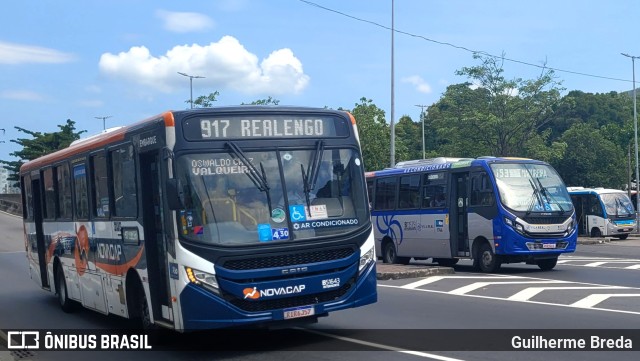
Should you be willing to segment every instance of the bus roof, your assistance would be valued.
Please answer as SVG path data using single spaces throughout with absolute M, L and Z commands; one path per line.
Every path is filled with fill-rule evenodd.
M 63 160 L 73 156 L 79 154 L 102 148 L 106 145 L 120 142 L 124 140 L 127 133 L 150 125 L 154 122 L 160 123 L 164 120 L 164 127 L 175 127 L 175 119 L 185 114 L 204 112 L 210 113 L 225 112 L 262 112 L 273 113 L 284 112 L 288 113 L 303 112 L 316 112 L 340 114 L 344 116 L 346 114 L 352 124 L 355 124 L 355 120 L 352 114 L 346 111 L 314 107 L 270 105 L 235 105 L 233 106 L 225 106 L 206 108 L 199 108 L 176 111 L 168 111 L 145 119 L 129 125 L 107 129 L 97 134 L 86 137 L 75 141 L 68 147 L 46 155 L 23 164 L 20 169 L 20 173 L 23 174 Z
M 569 186 L 571 187 L 567 187 L 567 191 L 571 194 L 583 194 L 594 193 L 598 194 L 617 193 L 622 193 L 626 194 L 627 192 L 622 190 L 599 187 L 595 187 L 591 188 L 587 187 Z
M 503 157 L 484 156 L 476 158 L 459 158 L 443 157 L 406 161 L 397 163 L 395 167 L 391 168 L 386 168 L 382 170 L 366 172 L 365 177 L 372 177 L 381 176 L 428 171 L 435 171 L 443 169 L 468 167 L 473 166 L 478 166 L 493 163 L 514 163 L 512 162 L 523 163 L 548 164 L 542 161 L 525 158 Z

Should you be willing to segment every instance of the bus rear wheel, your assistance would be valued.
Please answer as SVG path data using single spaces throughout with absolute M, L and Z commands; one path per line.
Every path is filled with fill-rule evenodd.
M 409 257 L 399 257 L 396 250 L 395 245 L 391 242 L 387 242 L 384 247 L 383 254 L 383 262 L 393 264 L 405 264 L 405 265 L 409 263 L 410 259 Z
M 61 265 L 58 265 L 56 275 L 56 287 L 58 299 L 61 309 L 66 313 L 70 313 L 76 310 L 77 306 L 77 303 L 68 297 L 68 292 L 65 278 L 63 269 Z
M 492 273 L 498 271 L 501 265 L 500 259 L 496 256 L 491 247 L 489 243 L 483 243 L 479 248 L 478 253 L 476 256 L 477 262 L 474 262 L 482 272 L 487 273 Z
M 558 257 L 553 257 L 555 258 L 541 259 L 536 261 L 536 263 L 541 270 L 546 271 L 552 270 L 556 265 L 557 263 Z

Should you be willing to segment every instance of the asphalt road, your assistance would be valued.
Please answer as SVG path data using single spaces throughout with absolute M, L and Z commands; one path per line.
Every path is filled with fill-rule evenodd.
M 97 352 L 73 351 L 34 351 L 21 359 L 50 360 L 89 359 L 93 361 L 108 360 L 257 360 L 264 361 L 309 360 L 364 360 L 371 361 L 402 360 L 539 360 L 544 358 L 555 360 L 635 360 L 640 356 L 640 352 L 530 351 L 461 351 L 478 340 L 490 344 L 506 333 L 510 337 L 530 335 L 531 331 L 542 336 L 558 333 L 567 339 L 584 333 L 591 334 L 610 329 L 616 335 L 629 336 L 640 346 L 638 331 L 640 324 L 640 266 L 639 248 L 620 250 L 621 244 L 601 244 L 578 249 L 579 253 L 564 258 L 553 272 L 541 272 L 535 265 L 505 265 L 499 274 L 489 275 L 474 273 L 469 264 L 462 263 L 454 268 L 455 273 L 421 277 L 379 281 L 379 301 L 371 306 L 334 313 L 317 324 L 301 329 L 274 331 L 261 340 L 247 336 L 231 340 L 247 346 L 246 351 L 220 352 L 154 351 L 119 351 Z M 68 315 L 61 311 L 54 296 L 39 289 L 29 277 L 22 242 L 22 227 L 19 218 L 0 215 L 0 330 L 6 331 L 16 329 L 56 329 L 105 330 L 129 327 L 124 320 L 114 316 L 109 317 L 87 310 Z M 204 334 L 203 343 L 215 343 L 219 334 Z M 0 343 L 0 361 L 8 361 L 10 356 Z M 621 256 L 605 257 L 598 254 L 598 249 Z M 270 346 L 263 349 L 252 347 L 262 342 Z M 188 340 L 176 334 L 174 340 Z

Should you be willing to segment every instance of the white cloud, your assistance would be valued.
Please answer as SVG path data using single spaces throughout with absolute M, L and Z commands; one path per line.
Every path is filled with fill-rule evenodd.
M 432 89 L 430 85 L 421 77 L 417 75 L 413 75 L 413 76 L 406 77 L 402 79 L 403 82 L 408 83 L 414 85 L 417 91 L 423 93 L 427 94 L 432 92 Z
M 163 20 L 165 29 L 172 32 L 182 33 L 204 31 L 213 28 L 214 24 L 213 20 L 207 16 L 203 14 L 191 12 L 172 12 L 164 10 L 156 10 L 156 16 Z
M 232 89 L 241 93 L 271 95 L 296 94 L 305 89 L 309 82 L 309 76 L 305 74 L 301 63 L 288 48 L 275 50 L 259 63 L 257 56 L 249 52 L 233 36 L 224 36 L 218 42 L 203 46 L 197 44 L 176 46 L 160 56 L 153 56 L 145 46 L 131 47 L 128 51 L 117 54 L 105 53 L 100 57 L 99 68 L 103 74 L 163 91 L 168 92 L 188 86 L 187 79 L 177 74 L 177 72 L 206 77 L 203 79 L 194 79 L 194 86 L 208 86 L 218 90 Z
M 45 97 L 38 93 L 30 91 L 22 90 L 8 90 L 0 92 L 0 98 L 8 99 L 12 100 L 31 101 L 41 101 L 45 100 Z
M 14 64 L 37 63 L 64 63 L 74 61 L 76 56 L 53 49 L 41 47 L 10 43 L 0 41 L 0 64 Z

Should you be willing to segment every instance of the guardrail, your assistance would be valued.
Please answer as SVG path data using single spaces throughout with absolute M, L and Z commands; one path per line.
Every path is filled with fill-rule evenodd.
M 3 211 L 11 214 L 18 215 L 22 215 L 22 203 L 20 202 L 16 202 L 3 199 L 0 199 L 0 211 Z

